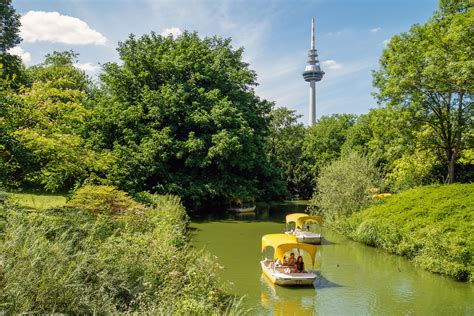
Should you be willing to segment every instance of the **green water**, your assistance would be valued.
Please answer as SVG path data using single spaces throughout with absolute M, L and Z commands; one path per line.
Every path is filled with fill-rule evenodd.
M 263 211 L 257 211 L 257 215 L 239 216 L 231 216 L 218 219 L 207 218 L 193 221 L 191 228 L 193 232 L 193 243 L 195 247 L 204 247 L 217 256 L 219 261 L 224 267 L 221 273 L 222 278 L 233 283 L 232 289 L 235 294 L 245 297 L 243 304 L 247 308 L 251 308 L 251 314 L 264 315 L 434 315 L 474 315 L 474 285 L 452 281 L 448 278 L 430 273 L 416 267 L 405 259 L 349 240 L 327 229 L 314 227 L 321 230 L 325 239 L 323 245 L 318 246 L 317 267 L 319 278 L 313 288 L 286 288 L 272 285 L 262 274 L 259 262 L 261 258 L 260 248 L 262 234 L 283 232 L 285 227 L 284 220 L 285 214 L 303 210 L 303 205 L 286 205 Z

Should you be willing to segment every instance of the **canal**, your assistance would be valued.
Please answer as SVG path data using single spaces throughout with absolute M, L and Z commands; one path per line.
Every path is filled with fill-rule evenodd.
M 218 257 L 219 263 L 225 267 L 220 273 L 222 278 L 232 283 L 232 290 L 236 295 L 245 296 L 242 305 L 256 315 L 440 315 L 474 315 L 474 285 L 455 281 L 420 269 L 404 258 L 352 241 L 323 227 L 313 227 L 320 230 L 325 238 L 324 242 L 318 249 L 316 268 L 319 277 L 314 286 L 309 288 L 286 288 L 272 285 L 262 274 L 260 265 L 261 255 L 261 236 L 265 234 L 283 232 L 285 228 L 284 218 L 286 214 L 303 211 L 306 205 L 287 203 L 257 210 L 256 214 L 244 215 L 226 215 L 192 220 L 191 228 L 194 247 L 205 248 Z

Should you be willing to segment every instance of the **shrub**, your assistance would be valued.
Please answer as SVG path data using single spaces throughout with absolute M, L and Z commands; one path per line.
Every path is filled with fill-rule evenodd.
M 69 206 L 86 210 L 96 213 L 101 213 L 110 215 L 119 214 L 127 212 L 134 212 L 143 211 L 144 207 L 131 198 L 126 192 L 118 190 L 118 189 L 112 186 L 101 186 L 87 185 L 77 189 L 72 198 L 68 203 Z
M 320 213 L 325 216 L 325 220 L 330 221 L 340 216 L 345 216 L 349 215 L 353 212 L 357 211 L 371 202 L 370 189 L 378 185 L 378 179 L 377 170 L 374 165 L 369 159 L 354 152 L 352 152 L 328 165 L 322 169 L 317 180 L 317 189 L 311 201 L 311 209 L 313 213 Z
M 76 194 L 74 208 L 68 206 L 40 211 L 34 210 L 16 209 L 7 204 L 0 206 L 0 213 L 6 220 L 5 228 L 0 237 L 0 313 L 12 314 L 33 312 L 40 313 L 93 314 L 125 313 L 152 314 L 221 314 L 238 312 L 239 301 L 225 292 L 225 287 L 214 273 L 219 270 L 218 264 L 208 253 L 190 248 L 185 238 L 186 218 L 184 209 L 176 197 L 146 195 L 152 203 L 147 206 L 140 204 L 116 189 L 97 187 L 98 194 L 87 195 L 83 209 Z M 90 196 L 98 196 L 100 201 L 113 202 L 104 206 Z M 87 192 L 94 192 L 94 186 L 80 192 L 79 198 Z M 122 212 L 130 207 L 134 209 L 140 208 L 140 212 Z M 100 211 L 94 210 L 93 205 L 100 207 Z M 127 205 L 116 209 L 116 205 Z M 106 192 L 107 199 L 102 199 Z

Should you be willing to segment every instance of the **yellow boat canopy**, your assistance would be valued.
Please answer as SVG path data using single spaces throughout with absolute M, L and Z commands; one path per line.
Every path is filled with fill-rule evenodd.
M 292 222 L 295 222 L 295 226 L 298 227 L 298 226 L 302 228 L 303 224 L 308 223 L 318 223 L 322 225 L 323 221 L 321 216 L 311 216 L 307 214 L 303 213 L 294 213 L 286 216 L 286 223 L 288 224 Z
M 292 235 L 282 234 L 267 234 L 262 237 L 262 251 L 263 253 L 268 246 L 274 248 L 274 259 L 279 258 L 283 263 L 285 253 L 293 249 L 300 249 L 306 251 L 310 256 L 314 266 L 315 257 L 317 250 L 316 246 L 304 243 L 298 243 L 296 236 Z

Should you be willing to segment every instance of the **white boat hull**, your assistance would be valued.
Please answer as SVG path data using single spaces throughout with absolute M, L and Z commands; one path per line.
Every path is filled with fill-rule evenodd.
M 321 234 L 314 233 L 310 232 L 297 232 L 296 234 L 297 240 L 298 242 L 312 244 L 321 244 L 322 238 Z M 286 234 L 291 235 L 295 235 L 295 234 L 290 232 L 286 232 Z
M 273 284 L 289 286 L 313 285 L 314 281 L 316 280 L 317 276 L 316 274 L 310 272 L 296 273 L 286 273 L 273 268 L 269 266 L 271 261 L 265 260 L 261 261 L 261 265 L 263 273 Z M 285 268 L 279 268 L 282 270 Z
M 240 208 L 234 207 L 228 208 L 228 212 L 229 211 L 237 213 L 250 213 L 255 211 L 256 207 L 257 206 L 253 206 L 251 207 Z

